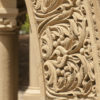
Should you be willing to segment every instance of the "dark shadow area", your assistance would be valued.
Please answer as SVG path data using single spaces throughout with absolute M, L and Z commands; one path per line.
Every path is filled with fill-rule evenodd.
M 19 0 L 21 1 L 17 0 L 17 6 L 19 13 L 17 19 L 17 25 L 19 30 L 24 22 L 25 22 L 26 18 L 27 8 L 26 10 L 25 0 Z
M 27 34 L 23 34 L 25 35 L 19 35 L 19 88 L 20 90 L 24 90 L 28 87 L 29 83 L 29 35 Z M 27 10 L 26 9 L 25 0 L 17 0 L 17 8 L 19 9 L 19 13 L 17 18 L 17 22 L 18 30 L 20 30 L 23 23 L 24 24 L 25 23 Z
M 19 35 L 19 89 L 24 90 L 22 89 L 26 89 L 29 84 L 29 35 Z

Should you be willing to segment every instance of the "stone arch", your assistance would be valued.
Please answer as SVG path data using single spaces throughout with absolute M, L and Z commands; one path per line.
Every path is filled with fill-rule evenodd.
M 98 1 L 91 0 L 60 0 L 62 1 L 56 0 L 26 0 L 26 3 L 30 20 L 31 27 L 30 34 L 30 83 L 28 88 L 23 96 L 24 100 L 67 100 L 75 99 L 80 100 L 84 99 L 88 100 L 95 99 L 100 100 L 100 68 L 99 70 L 100 62 L 99 63 L 100 56 L 98 55 L 100 48 L 99 44 L 100 42 L 99 37 L 100 33 L 99 29 L 100 23 L 99 24 L 100 13 L 98 13 L 99 6 L 98 5 Z M 0 82 L 0 100 L 17 100 L 17 77 L 17 67 L 18 69 L 17 62 L 17 35 L 15 31 L 16 27 L 16 19 L 18 12 L 16 5 L 16 1 L 12 0 L 13 1 L 1 0 L 0 3 L 0 77 L 1 75 Z

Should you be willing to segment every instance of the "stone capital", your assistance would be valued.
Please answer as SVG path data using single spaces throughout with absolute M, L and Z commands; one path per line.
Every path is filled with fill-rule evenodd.
M 17 27 L 16 18 L 18 14 L 18 9 L 16 8 L 2 8 L 4 7 L 0 8 L 0 31 L 5 31 L 3 32 L 8 31 L 14 31 L 16 28 Z

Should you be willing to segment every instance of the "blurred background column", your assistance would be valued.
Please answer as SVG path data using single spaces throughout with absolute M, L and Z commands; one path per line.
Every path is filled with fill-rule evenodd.
M 17 67 L 18 69 L 17 63 L 18 65 L 17 60 L 17 43 L 18 35 L 15 30 L 16 30 L 16 17 L 18 13 L 18 11 L 16 7 L 16 0 L 0 0 L 0 100 L 17 100 L 18 82 L 18 72 Z

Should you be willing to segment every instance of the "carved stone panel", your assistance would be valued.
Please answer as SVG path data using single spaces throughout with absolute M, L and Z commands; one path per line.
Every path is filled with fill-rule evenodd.
M 46 98 L 49 100 L 96 100 L 97 95 L 96 88 L 96 82 L 98 82 L 97 77 L 95 73 L 99 71 L 98 68 L 99 65 L 97 52 L 98 52 L 96 48 L 96 34 L 95 36 L 96 30 L 96 24 L 93 17 L 94 12 L 95 11 L 91 10 L 93 6 L 89 0 L 32 0 L 33 8 L 34 13 L 38 28 L 37 27 L 38 34 L 41 53 L 41 56 L 43 67 L 44 82 L 46 91 Z

